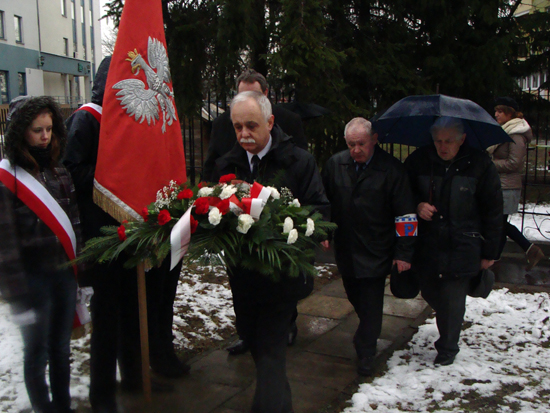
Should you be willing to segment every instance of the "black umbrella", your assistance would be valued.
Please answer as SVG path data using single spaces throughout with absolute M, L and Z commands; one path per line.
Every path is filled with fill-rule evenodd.
M 422 96 L 408 96 L 393 105 L 384 112 L 373 119 L 373 127 L 378 134 L 380 143 L 396 143 L 420 147 L 430 144 L 432 140 L 430 128 L 438 117 L 446 116 L 461 119 L 463 123 L 467 141 L 470 146 L 484 149 L 495 144 L 512 141 L 508 135 L 490 114 L 477 104 L 467 99 L 461 99 L 444 95 L 430 95 Z
M 278 104 L 282 107 L 295 113 L 299 115 L 303 120 L 308 119 L 320 117 L 331 113 L 329 110 L 319 105 L 312 103 L 305 103 L 294 101 L 294 102 Z

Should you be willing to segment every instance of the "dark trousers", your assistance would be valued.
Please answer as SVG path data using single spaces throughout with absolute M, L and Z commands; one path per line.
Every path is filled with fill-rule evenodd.
M 174 353 L 173 342 L 173 333 L 172 329 L 173 321 L 173 307 L 177 289 L 179 278 L 181 271 L 181 263 L 177 265 L 170 272 L 170 259 L 166 258 L 160 267 L 150 269 L 146 274 L 147 303 L 149 340 L 151 363 L 169 353 Z
M 249 343 L 256 368 L 256 376 L 257 382 L 251 411 L 255 413 L 288 413 L 293 412 L 290 386 L 286 374 L 286 352 L 290 323 L 296 308 L 296 301 L 283 302 L 268 304 L 260 304 L 250 300 L 234 298 L 235 315 L 239 323 L 241 337 Z
M 383 312 L 383 304 L 385 284 L 386 277 L 362 278 L 347 277 L 343 276 L 342 279 L 346 293 L 358 316 L 360 321 L 354 337 L 354 344 L 359 359 L 369 356 L 375 356 L 377 341 L 381 333 Z
M 466 299 L 471 277 L 450 277 L 440 278 L 436 274 L 428 275 L 423 274 L 420 278 L 422 296 L 435 311 L 436 315 L 436 322 L 440 337 L 435 343 L 435 347 L 440 355 L 455 356 L 459 351 L 458 343 L 465 313 Z
M 102 404 L 111 404 L 115 402 L 116 386 L 116 368 L 118 359 L 122 380 L 128 382 L 136 382 L 141 383 L 141 359 L 139 329 L 139 320 L 137 286 L 137 274 L 135 269 L 124 269 L 122 258 L 107 265 L 95 265 L 92 281 L 94 292 L 91 303 L 93 330 L 91 339 L 90 380 L 90 400 L 92 407 Z
M 20 327 L 24 345 L 24 377 L 29 399 L 34 410 L 38 412 L 70 412 L 70 340 L 75 312 L 77 283 L 74 275 L 71 270 L 66 269 L 48 273 L 30 274 L 28 278 L 29 294 L 37 319 L 34 324 Z M 49 363 L 49 376 L 52 401 L 46 380 L 46 369 Z
M 499 258 L 502 253 L 504 248 L 508 237 L 511 239 L 526 252 L 529 248 L 531 246 L 531 242 L 527 239 L 525 237 L 517 227 L 508 222 L 509 215 L 503 215 L 504 229 L 500 245 Z

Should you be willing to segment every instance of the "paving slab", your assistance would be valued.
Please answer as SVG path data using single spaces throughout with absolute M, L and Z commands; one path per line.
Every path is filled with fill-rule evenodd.
M 410 318 L 414 319 L 419 316 L 427 305 L 425 301 L 421 299 L 403 299 L 397 298 L 393 296 L 384 296 L 384 314 Z
M 317 316 L 334 319 L 342 319 L 353 311 L 353 307 L 347 299 L 328 296 L 319 293 L 315 293 L 303 300 L 298 305 L 298 309 L 299 313 L 313 316 Z
M 319 289 L 319 294 L 322 294 L 326 296 L 338 297 L 339 298 L 347 299 L 347 295 L 344 287 L 341 278 L 326 285 L 320 290 Z

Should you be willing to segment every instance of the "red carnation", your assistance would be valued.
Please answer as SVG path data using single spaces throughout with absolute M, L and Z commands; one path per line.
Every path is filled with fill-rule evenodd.
M 164 209 L 160 211 L 158 215 L 158 221 L 159 225 L 164 225 L 170 221 L 171 219 L 169 211 L 165 209 Z
M 219 180 L 219 183 L 228 183 L 237 178 L 235 174 L 227 174 L 222 176 L 221 176 Z
M 148 220 L 148 216 L 149 212 L 147 207 L 144 207 L 141 213 L 142 219 L 143 217 L 144 222 L 147 222 Z
M 207 186 L 207 183 L 205 182 L 201 182 L 198 184 L 198 188 L 201 189 L 206 186 Z
M 191 214 L 190 218 L 191 232 L 192 234 L 195 233 L 196 230 L 198 226 L 198 222 Z
M 195 204 L 195 213 L 199 215 L 203 215 L 208 213 L 210 204 L 208 198 L 204 197 L 201 197 L 196 200 L 194 206 Z
M 229 210 L 230 204 L 229 199 L 226 199 L 222 200 L 216 205 L 222 215 L 225 215 Z
M 118 230 L 117 230 L 120 241 L 125 241 L 127 238 L 125 229 L 124 225 L 122 225 L 118 227 Z
M 190 189 L 185 189 L 178 193 L 177 197 L 179 200 L 184 199 L 189 199 L 193 197 L 193 191 Z

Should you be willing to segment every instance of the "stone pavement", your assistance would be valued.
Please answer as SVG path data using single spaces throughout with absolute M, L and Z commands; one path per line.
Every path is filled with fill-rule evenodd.
M 352 344 L 352 338 L 358 323 L 358 319 L 346 297 L 341 278 L 326 285 L 298 304 L 299 316 L 297 320 L 299 332 L 296 344 L 288 348 L 287 359 L 287 372 L 292 390 L 295 413 L 337 413 L 342 411 L 361 383 L 372 379 L 358 376 L 356 372 L 357 359 Z M 120 395 L 118 400 L 126 413 L 173 413 L 240 413 L 249 411 L 255 386 L 255 368 L 250 354 L 229 357 L 224 348 L 220 347 L 191 359 L 191 373 L 184 378 L 172 381 L 176 387 L 175 393 L 153 394 L 152 404 L 146 404 L 141 396 Z M 387 285 L 386 292 L 382 333 L 378 345 L 376 376 L 383 374 L 387 360 L 395 350 L 404 346 L 433 310 L 419 297 L 411 300 L 398 299 L 392 296 Z M 516 291 L 550 291 L 550 262 L 547 258 L 531 271 L 526 271 L 525 254 L 509 241 L 502 260 L 493 267 L 498 286 L 505 286 Z M 550 257 L 550 244 L 541 245 L 547 257 Z
M 287 371 L 293 395 L 294 413 L 339 412 L 355 391 L 359 383 L 364 379 L 357 375 L 356 368 L 357 359 L 352 343 L 352 338 L 359 321 L 346 295 L 340 278 L 326 285 L 299 303 L 299 316 L 297 320 L 299 334 L 295 345 L 287 349 Z M 233 413 L 249 411 L 255 387 L 255 368 L 250 354 L 230 357 L 223 347 L 201 355 L 191 360 L 191 373 L 184 378 L 172 381 L 176 387 L 175 393 L 153 394 L 152 404 L 147 405 L 141 396 L 121 395 L 119 399 L 126 413 L 156 412 L 205 413 Z M 412 336 L 418 327 L 432 311 L 421 298 L 404 300 L 393 297 L 387 285 L 384 309 L 383 331 L 378 345 L 377 370 L 383 369 L 387 358 L 398 348 L 404 345 Z

